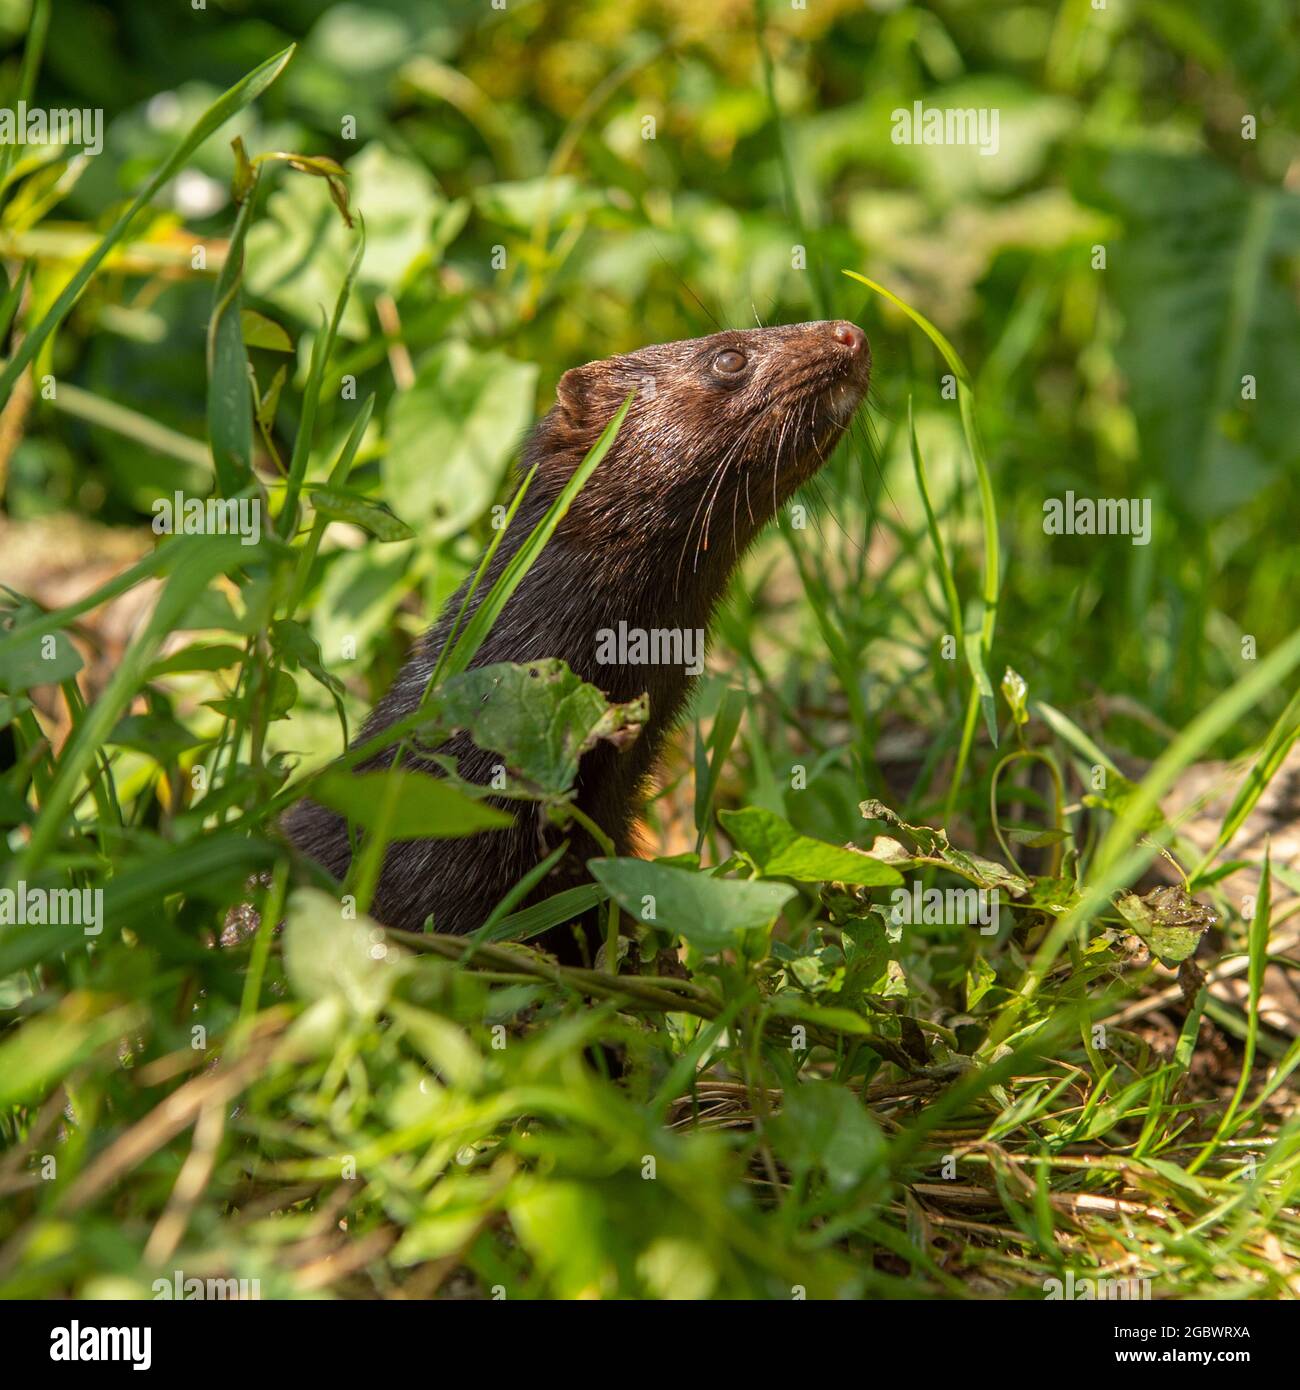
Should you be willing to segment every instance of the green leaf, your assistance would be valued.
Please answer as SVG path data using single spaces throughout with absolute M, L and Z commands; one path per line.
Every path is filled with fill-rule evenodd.
M 985 958 L 981 956 L 975 958 L 967 972 L 965 981 L 966 999 L 966 1007 L 968 1011 L 973 1009 L 991 988 L 997 984 L 997 975 L 995 970 Z
M 963 644 L 972 677 L 991 742 L 995 749 L 998 745 L 998 730 L 995 698 L 984 660 L 981 635 L 978 630 L 969 630 L 963 633 Z
M 1235 171 L 1203 157 L 1108 147 L 1080 166 L 1084 195 L 1124 217 L 1126 237 L 1112 248 L 1105 279 L 1125 325 L 1117 353 L 1138 426 L 1147 472 L 1163 478 L 1169 502 L 1205 519 L 1254 497 L 1271 474 L 1294 465 L 1294 428 L 1286 410 L 1275 408 L 1293 394 L 1295 362 L 1300 359 L 1300 314 L 1286 269 L 1300 231 L 1300 197 L 1241 177 Z M 1253 378 L 1254 399 L 1244 398 L 1243 378 Z
M 139 1028 L 146 1013 L 142 1005 L 132 1004 L 107 1010 L 104 997 L 78 991 L 66 996 L 55 1010 L 27 1021 L 23 1026 L 9 1033 L 0 1048 L 0 1108 L 40 1101 L 60 1079 L 101 1048 Z
M 226 256 L 215 286 L 207 343 L 209 435 L 219 491 L 226 496 L 233 496 L 252 482 L 253 391 L 250 367 L 244 342 L 240 311 L 245 239 L 251 221 L 254 199 L 250 197 L 240 206 Z
M 632 404 L 634 393 L 630 392 L 578 467 L 517 551 L 513 554 L 452 645 L 441 654 L 435 676 L 451 677 L 467 669 L 505 605 L 538 558 L 585 484 L 611 448 Z M 520 494 L 527 488 L 536 471 L 536 465 L 519 488 Z
M 152 664 L 147 673 L 147 679 L 151 681 L 160 677 L 178 673 L 224 670 L 242 663 L 246 654 L 243 649 L 229 644 L 194 644 Z
M 344 743 L 348 743 L 348 724 L 344 702 L 345 689 L 341 681 L 325 667 L 319 645 L 304 626 L 290 619 L 281 619 L 272 624 L 272 639 L 277 650 L 290 665 L 306 670 L 331 696 L 341 725 Z
M 601 740 L 608 740 L 621 750 L 633 743 L 649 715 L 645 696 L 623 704 L 610 704 L 601 692 L 572 673 L 562 660 L 549 659 L 527 664 L 498 664 L 476 668 L 443 682 L 435 702 L 440 725 L 465 729 L 478 747 L 501 754 L 511 772 L 546 793 L 557 796 L 573 786 L 581 756 Z
M 0 651 L 0 690 L 10 695 L 17 695 L 35 686 L 58 684 L 75 676 L 83 668 L 83 662 L 68 633 L 52 630 L 46 633 L 32 633 L 10 649 Z M 17 616 L 26 617 L 26 609 Z
M 283 943 L 286 973 L 296 996 L 310 1002 L 333 999 L 342 1003 L 348 1011 L 362 1018 L 373 1017 L 383 1006 L 398 979 L 405 952 L 385 938 L 381 928 L 369 917 L 345 918 L 342 903 L 321 890 L 307 887 L 296 889 L 289 897 Z
M 870 887 L 902 884 L 902 876 L 894 869 L 854 847 L 841 847 L 802 834 L 780 817 L 762 808 L 751 807 L 740 810 L 719 812 L 719 819 L 737 847 L 750 858 L 763 876 L 791 878 L 801 882 L 840 882 Z
M 631 858 L 608 858 L 588 860 L 588 869 L 627 913 L 639 921 L 648 922 L 674 933 L 707 954 L 737 946 L 744 932 L 769 925 L 795 895 L 795 889 L 780 884 L 711 877 L 705 874 Z
M 240 322 L 243 340 L 246 347 L 289 353 L 294 350 L 293 340 L 282 326 L 266 316 L 250 308 L 243 308 L 240 313 Z
M 366 829 L 384 828 L 390 840 L 429 838 L 456 838 L 511 825 L 514 817 L 482 801 L 475 800 L 441 778 L 404 768 L 353 773 L 338 768 L 325 771 L 311 787 L 312 798 Z
M 503 917 L 482 934 L 482 940 L 489 942 L 525 942 L 551 928 L 574 920 L 590 909 L 605 901 L 608 895 L 600 884 L 584 884 L 577 887 L 561 891 L 545 900 Z
M 536 366 L 516 361 L 500 351 L 481 351 L 460 340 L 447 341 L 425 358 L 410 389 L 397 393 L 389 410 L 387 428 L 389 447 L 381 463 L 384 492 L 424 535 L 436 540 L 459 533 L 487 510 L 502 482 L 510 460 L 532 416 L 537 374 Z
M 387 508 L 352 490 L 330 485 L 309 485 L 306 490 L 316 511 L 329 519 L 349 522 L 363 528 L 382 542 L 394 542 L 412 539 L 417 533 Z
M 860 803 L 859 809 L 865 819 L 883 821 L 897 829 L 913 843 L 914 851 L 910 854 L 896 839 L 879 836 L 867 853 L 888 863 L 904 867 L 932 864 L 947 868 L 985 889 L 1003 888 L 1016 897 L 1023 896 L 1030 888 L 1030 880 L 998 863 L 950 846 L 945 830 L 905 823 L 896 813 L 879 800 L 869 799 Z
M 367 247 L 357 275 L 361 285 L 397 296 L 418 268 L 437 261 L 464 224 L 468 202 L 446 200 L 425 165 L 371 142 L 345 164 L 353 203 L 365 214 Z M 249 233 L 248 290 L 305 323 L 315 323 L 319 305 L 335 302 L 352 254 L 352 241 L 325 179 L 285 179 L 266 200 L 266 214 Z M 365 309 L 355 300 L 348 304 L 340 320 L 339 333 L 349 341 L 362 341 L 370 330 Z
M 1181 884 L 1156 887 L 1141 897 L 1131 893 L 1122 896 L 1116 903 L 1119 912 L 1154 954 L 1167 964 L 1177 964 L 1194 955 L 1204 933 L 1218 920 L 1212 910 L 1191 898 Z
M 164 764 L 176 761 L 182 753 L 207 741 L 168 716 L 159 714 L 130 715 L 119 722 L 105 741 L 109 744 L 131 748 L 143 753 Z
M 1241 827 L 1255 804 L 1283 763 L 1300 733 L 1300 691 L 1296 691 L 1275 723 L 1249 772 L 1235 795 L 1214 843 L 1189 878 L 1189 883 L 1192 888 L 1209 881 L 1209 867 Z
M 1293 111 L 1299 59 L 1297 52 L 1294 7 L 1286 0 L 1235 0 L 1230 6 L 1216 0 L 1150 0 L 1144 7 L 1145 16 L 1175 45 L 1184 49 L 1196 63 L 1214 70 L 1229 68 L 1256 98 L 1266 103 L 1288 99 Z
M 1043 848 L 1063 842 L 1069 838 L 1070 832 L 1066 830 L 1055 828 L 1042 829 L 1036 828 L 1011 828 L 1006 831 L 1007 840 L 1031 848 Z
M 267 676 L 261 668 L 254 668 L 250 685 L 238 696 L 220 697 L 205 701 L 204 705 L 228 718 L 235 719 L 248 716 L 254 707 L 255 698 L 260 696 Z M 266 702 L 265 717 L 271 721 L 285 718 L 297 702 L 298 690 L 296 681 L 288 672 L 281 670 L 270 671 L 270 698 Z
M 787 1088 L 781 1112 L 771 1123 L 772 1139 L 777 1152 L 797 1173 L 824 1172 L 832 1187 L 842 1192 L 850 1189 L 883 1166 L 887 1147 L 880 1129 L 860 1100 L 846 1087 L 827 1081 L 813 1081 Z

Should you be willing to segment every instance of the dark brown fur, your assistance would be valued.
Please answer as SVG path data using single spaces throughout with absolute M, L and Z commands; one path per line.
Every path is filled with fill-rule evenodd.
M 478 591 L 484 594 L 581 461 L 630 390 L 638 393 L 617 440 L 494 625 L 473 665 L 557 657 L 615 701 L 649 693 L 649 720 L 639 739 L 622 754 L 603 742 L 582 758 L 576 802 L 627 854 L 640 789 L 688 694 L 692 678 L 678 665 L 600 665 L 595 658 L 601 628 L 707 628 L 740 556 L 785 500 L 825 462 L 866 389 L 871 356 L 860 330 L 842 323 L 823 322 L 740 331 L 652 347 L 571 370 L 559 382 L 556 405 L 537 426 L 523 453 L 523 471 L 538 463 L 540 470 Z M 543 854 L 545 837 L 527 807 L 515 802 L 516 826 L 463 839 L 401 842 L 390 846 L 372 910 L 386 924 L 418 930 L 430 915 L 436 931 L 472 931 Z M 366 741 L 417 706 L 460 604 L 463 588 L 417 648 L 358 736 Z M 285 819 L 290 839 L 341 879 L 348 869 L 350 853 L 344 818 L 311 802 L 302 802 Z M 461 735 L 439 750 L 456 758 L 461 777 L 485 785 L 498 758 Z M 584 860 L 599 851 L 580 831 L 565 864 L 541 889 L 546 895 L 585 880 Z M 720 370 L 719 355 L 741 353 L 746 364 L 738 374 Z

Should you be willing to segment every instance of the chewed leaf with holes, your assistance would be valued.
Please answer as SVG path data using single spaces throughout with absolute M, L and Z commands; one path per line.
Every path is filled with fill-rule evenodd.
M 1014 897 L 1020 897 L 1030 891 L 1030 880 L 996 862 L 950 846 L 945 830 L 905 823 L 897 814 L 878 800 L 868 799 L 859 804 L 863 818 L 882 821 L 898 830 L 913 845 L 911 850 L 895 838 L 880 835 L 866 853 L 898 868 L 913 868 L 928 864 L 946 868 L 985 889 L 1003 888 Z
M 1218 919 L 1210 909 L 1189 896 L 1185 888 L 1179 884 L 1159 887 L 1142 896 L 1130 893 L 1120 898 L 1116 905 L 1124 919 L 1155 955 L 1167 964 L 1177 964 L 1193 956 L 1203 935 Z
M 479 747 L 500 754 L 511 773 L 544 795 L 560 797 L 573 785 L 581 756 L 602 739 L 622 750 L 637 738 L 649 712 L 646 697 L 612 705 L 596 687 L 583 681 L 557 658 L 526 664 L 502 663 L 473 669 L 444 683 L 437 695 L 437 709 L 441 727 L 464 729 Z

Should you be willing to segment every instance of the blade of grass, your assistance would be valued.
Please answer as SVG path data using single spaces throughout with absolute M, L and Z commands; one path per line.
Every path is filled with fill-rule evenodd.
M 1194 890 L 1201 878 L 1239 829 L 1281 765 L 1300 733 L 1300 691 L 1296 691 L 1271 731 L 1257 759 L 1233 800 L 1214 844 L 1207 852 L 1189 877 L 1189 890 Z
M 984 562 L 979 650 L 986 668 L 990 660 L 1000 591 L 1000 557 L 996 503 L 986 457 L 975 416 L 973 390 L 970 376 L 962 360 L 946 337 L 926 318 L 880 284 L 854 271 L 844 270 L 845 275 L 861 283 L 893 304 L 921 328 L 940 352 L 956 378 L 960 415 L 968 451 L 975 468 L 980 499 L 984 545 Z M 981 704 L 990 737 L 996 748 L 998 740 L 995 705 L 991 694 L 981 696 L 976 685 L 971 696 Z M 973 734 L 968 718 L 959 757 L 960 765 L 964 767 Z M 972 667 L 973 682 L 978 678 Z
M 253 401 L 240 312 L 245 240 L 252 220 L 257 175 L 246 191 L 238 210 L 227 253 L 217 278 L 207 336 L 208 404 L 207 413 L 209 437 L 219 493 L 229 498 L 248 485 L 252 477 Z
M 57 394 L 51 397 L 49 403 L 57 410 L 72 417 L 111 431 L 155 452 L 201 469 L 211 475 L 213 464 L 211 453 L 203 442 L 172 429 L 139 412 L 66 382 L 59 381 Z
M 908 424 L 911 452 L 917 485 L 927 520 L 927 526 L 934 549 L 942 588 L 947 603 L 954 641 L 959 639 L 963 630 L 961 607 L 946 550 L 931 500 L 925 466 L 916 433 L 912 397 L 909 392 L 908 405 Z
M 1268 962 L 1268 943 L 1271 919 L 1271 846 L 1266 842 L 1255 915 L 1250 925 L 1248 946 L 1249 954 L 1247 1018 L 1247 1031 L 1238 1083 L 1213 1135 L 1186 1170 L 1193 1175 L 1217 1152 L 1221 1140 L 1231 1137 L 1234 1130 L 1233 1122 L 1250 1083 L 1259 1037 L 1259 1011 L 1265 972 Z
M 422 704 L 441 680 L 448 655 L 460 635 L 465 616 L 484 576 L 488 571 L 492 561 L 537 473 L 539 465 L 534 464 L 517 489 L 510 503 L 500 528 L 496 530 L 465 593 L 445 643 L 423 692 Z
M 27 36 L 17 88 L 17 104 L 29 106 L 34 91 L 37 72 L 41 63 L 52 8 L 50 0 L 35 0 L 30 12 Z M 17 155 L 18 147 L 17 142 L 6 142 L 0 150 L 0 187 L 4 186 Z
M 598 439 L 534 529 L 512 557 L 492 587 L 476 609 L 443 665 L 443 679 L 466 670 L 508 600 L 531 568 L 586 482 L 612 446 L 631 406 L 635 393 L 629 393 Z
M 702 851 L 710 826 L 710 820 L 719 777 L 730 752 L 746 704 L 745 691 L 729 686 L 724 692 L 706 745 L 701 748 L 704 758 L 703 776 L 697 776 L 694 816 L 697 831 L 696 854 Z
M 313 342 L 307 382 L 304 389 L 302 414 L 290 461 L 288 476 L 277 524 L 278 533 L 286 539 L 292 535 L 297 523 L 298 500 L 308 465 L 316 416 L 323 384 L 324 371 L 335 341 L 344 309 L 349 298 L 365 251 L 365 221 L 359 218 L 357 243 L 337 298 L 332 316 L 322 334 Z
M 330 520 L 319 512 L 314 515 L 311 532 L 299 555 L 293 590 L 286 609 L 291 618 L 302 602 L 324 532 Z M 351 428 L 338 458 L 329 476 L 330 486 L 339 486 L 346 482 L 359 447 L 372 415 L 376 397 L 372 392 L 364 402 Z

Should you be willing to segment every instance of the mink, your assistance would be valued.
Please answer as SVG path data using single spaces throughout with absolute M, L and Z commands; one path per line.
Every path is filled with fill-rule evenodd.
M 601 631 L 673 629 L 706 632 L 740 557 L 785 501 L 826 462 L 866 392 L 872 359 L 864 332 L 847 321 L 823 321 L 735 331 L 648 347 L 568 370 L 559 380 L 555 405 L 536 426 L 523 450 L 520 474 L 539 469 L 471 601 L 470 612 L 566 483 L 630 392 L 635 396 L 616 440 L 491 628 L 472 665 L 559 658 L 614 702 L 648 695 L 649 715 L 639 737 L 622 751 L 602 740 L 581 758 L 575 787 L 576 803 L 611 839 L 619 855 L 633 852 L 633 824 L 650 771 L 691 690 L 693 674 L 680 664 L 611 664 Z M 513 826 L 461 838 L 400 841 L 389 845 L 370 911 L 385 925 L 463 934 L 478 927 L 509 890 L 558 842 L 559 834 L 530 802 L 500 802 L 516 816 Z M 468 579 L 420 642 L 357 736 L 364 743 L 418 707 L 468 587 Z M 283 826 L 291 842 L 341 880 L 352 854 L 344 816 L 306 799 L 290 809 Z M 585 860 L 601 852 L 587 834 L 571 823 L 569 855 L 533 895 L 543 897 L 586 880 Z M 500 756 L 477 747 L 462 732 L 438 749 L 467 781 L 488 786 Z M 426 755 L 406 754 L 411 767 L 437 772 Z M 554 936 L 545 943 L 563 957 L 573 952 Z M 392 749 L 361 766 L 391 764 Z

